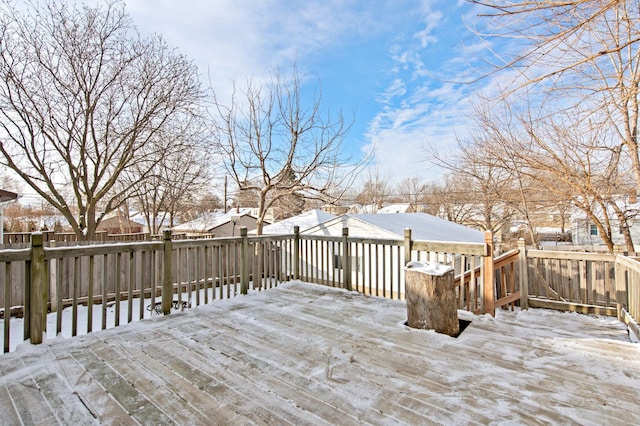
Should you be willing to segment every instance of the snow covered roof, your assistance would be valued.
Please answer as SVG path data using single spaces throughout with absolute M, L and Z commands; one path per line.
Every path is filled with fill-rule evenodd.
M 391 213 L 387 214 L 347 214 L 326 222 L 306 231 L 305 234 L 331 234 L 328 228 L 340 229 L 346 225 L 349 229 L 349 236 L 362 237 L 396 238 L 400 239 L 404 238 L 404 230 L 408 228 L 412 230 L 412 239 L 417 240 L 437 242 L 461 242 L 480 243 L 484 242 L 484 233 L 480 231 L 424 213 Z
M 0 189 L 0 202 L 12 201 L 17 199 L 19 198 L 19 194 L 9 191 L 2 189 Z
M 193 220 L 176 226 L 171 229 L 175 232 L 200 232 L 205 233 L 222 225 L 231 221 L 233 217 L 240 217 L 250 215 L 251 209 L 248 208 L 244 209 L 239 209 L 239 212 L 235 209 L 231 210 L 226 213 L 219 212 L 207 213 Z
M 274 223 L 263 228 L 263 235 L 280 235 L 293 234 L 295 226 L 299 226 L 301 232 L 315 226 L 332 219 L 336 217 L 335 215 L 317 209 L 308 211 L 296 216 Z
M 378 214 L 385 213 L 383 214 L 396 213 L 407 213 L 411 208 L 411 204 L 407 203 L 398 203 L 396 204 L 392 204 L 386 205 L 381 208 L 377 211 Z
M 484 232 L 424 213 L 395 213 L 382 215 L 374 214 L 360 214 L 352 215 L 354 218 L 374 225 L 380 228 L 396 234 L 400 237 L 404 237 L 404 229 L 410 228 L 412 232 L 412 239 L 417 240 L 451 242 L 484 242 Z

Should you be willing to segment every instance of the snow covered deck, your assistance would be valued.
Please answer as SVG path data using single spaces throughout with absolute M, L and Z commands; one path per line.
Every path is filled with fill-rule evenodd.
M 16 352 L 0 356 L 0 410 L 3 424 L 172 424 L 428 424 L 432 423 L 461 424 L 487 423 L 640 424 L 640 345 L 630 343 L 625 327 L 614 319 L 548 311 L 498 312 L 497 318 L 475 316 L 459 310 L 459 316 L 472 322 L 458 338 L 405 327 L 406 303 L 303 283 L 289 283 L 278 288 L 71 339 L 57 339 L 39 346 L 22 345 Z

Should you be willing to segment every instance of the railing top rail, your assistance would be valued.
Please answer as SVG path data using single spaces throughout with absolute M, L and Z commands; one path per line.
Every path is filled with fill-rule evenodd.
M 451 242 L 445 242 L 425 241 L 417 240 L 412 242 L 412 249 L 418 251 L 441 252 L 447 253 L 471 255 L 486 256 L 488 255 L 488 246 L 484 243 L 473 243 Z
M 319 235 L 314 235 L 300 234 L 299 236 L 300 240 L 322 241 L 341 241 L 342 237 L 341 236 Z
M 204 238 L 202 239 L 188 239 L 172 240 L 173 246 L 174 249 L 193 248 L 202 246 L 221 245 L 228 244 L 231 242 L 228 240 L 240 241 L 240 238 Z
M 640 272 L 640 261 L 639 261 L 634 258 L 622 255 L 617 255 L 615 258 L 617 263 L 627 267 L 633 269 L 638 272 Z
M 45 260 L 73 257 L 90 256 L 102 255 L 109 254 L 126 253 L 138 251 L 144 251 L 161 250 L 163 246 L 162 241 L 147 241 L 139 242 L 102 244 L 82 246 L 44 247 Z
M 554 259 L 565 260 L 572 260 L 595 261 L 614 261 L 617 255 L 611 254 L 580 252 L 557 251 L 537 250 L 527 250 L 527 257 L 530 258 Z
M 519 249 L 513 249 L 501 255 L 494 259 L 494 268 L 497 269 L 509 264 L 513 263 L 518 260 L 519 256 Z
M 23 261 L 30 260 L 30 256 L 31 250 L 30 248 L 25 248 L 21 249 L 4 249 L 0 250 L 0 262 L 6 262 Z
M 284 234 L 282 235 L 271 235 L 249 236 L 247 240 L 251 243 L 256 242 L 283 241 L 295 239 L 295 234 Z
M 401 246 L 405 243 L 403 240 L 383 239 L 368 238 L 356 237 L 348 237 L 347 240 L 348 243 L 367 244 L 375 244 L 393 246 Z

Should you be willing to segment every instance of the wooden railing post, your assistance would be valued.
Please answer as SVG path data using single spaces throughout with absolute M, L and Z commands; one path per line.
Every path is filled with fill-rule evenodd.
M 163 251 L 164 256 L 163 259 L 163 277 L 161 301 L 162 308 L 162 312 L 165 316 L 170 313 L 173 297 L 173 254 L 171 234 L 171 230 L 165 229 L 163 232 L 163 240 L 164 244 Z
M 411 229 L 407 228 L 404 231 L 404 265 L 406 266 L 411 260 L 412 242 L 411 237 L 412 239 L 412 233 Z
M 495 283 L 494 274 L 493 251 L 493 233 L 490 231 L 485 231 L 485 244 L 487 249 L 487 253 L 483 260 L 484 265 L 483 288 L 483 313 L 488 313 L 493 316 L 495 316 L 494 301 L 495 303 L 495 293 L 494 289 Z
M 247 227 L 241 227 L 240 234 L 242 239 L 241 244 L 240 274 L 240 293 L 244 295 L 248 294 L 249 279 L 249 275 L 248 271 L 249 261 L 248 256 L 249 252 L 248 247 L 248 242 Z
M 300 243 L 299 226 L 295 225 L 294 228 L 293 252 L 293 279 L 298 280 L 300 273 Z
M 43 335 L 46 331 L 47 299 L 47 290 L 46 270 L 44 257 L 43 236 L 41 232 L 32 233 L 30 269 L 29 298 L 29 336 L 32 344 L 40 344 L 43 340 Z
M 617 304 L 616 302 L 617 317 L 619 321 L 624 321 L 623 309 L 628 310 L 629 302 L 628 298 L 629 294 L 628 289 L 627 268 L 620 268 L 618 260 L 619 256 L 624 256 L 624 246 L 618 245 L 614 245 L 613 255 L 615 255 L 614 272 L 614 283 L 616 291 L 616 296 Z M 624 288 L 624 297 L 620 297 L 621 292 L 620 288 Z
M 521 309 L 528 309 L 528 270 L 526 252 L 526 246 L 524 238 L 519 238 L 518 240 L 519 260 L 518 258 L 519 276 L 520 304 Z
M 349 232 L 347 227 L 342 228 L 342 241 L 343 251 L 342 255 L 343 279 L 343 284 L 344 288 L 350 291 L 352 290 L 351 278 L 351 266 L 350 249 L 348 239 Z

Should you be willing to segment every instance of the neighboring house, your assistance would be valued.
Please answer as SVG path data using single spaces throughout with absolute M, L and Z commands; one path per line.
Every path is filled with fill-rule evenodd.
M 130 219 L 135 222 L 142 226 L 142 232 L 147 233 L 152 233 L 149 225 L 145 216 L 142 212 L 130 212 Z M 159 233 L 161 234 L 163 229 L 169 229 L 171 226 L 171 218 L 169 213 L 159 213 L 156 219 L 156 225 L 159 229 Z
M 308 229 L 335 218 L 336 216 L 321 210 L 310 210 L 299 215 L 273 223 L 264 227 L 263 230 L 263 235 L 282 235 L 293 234 L 295 226 L 298 226 L 301 233 Z
M 326 204 L 322 206 L 322 210 L 333 215 L 339 215 L 346 214 L 349 210 L 349 206 L 340 205 L 332 204 Z
M 144 229 L 142 225 L 122 215 L 116 215 L 104 219 L 101 221 L 96 230 L 99 232 L 105 230 L 108 235 L 121 234 L 127 234 L 142 233 Z
M 377 211 L 378 214 L 399 213 L 414 213 L 418 212 L 427 213 L 427 206 L 420 204 L 417 205 L 409 203 L 397 203 L 395 204 L 389 204 L 384 206 Z
M 576 210 L 571 216 L 571 231 L 573 247 L 579 246 L 585 249 L 599 251 L 607 250 L 599 230 L 595 224 L 588 218 L 584 212 L 580 210 Z M 640 204 L 635 200 L 625 200 L 622 196 L 618 203 L 621 208 L 626 212 L 628 218 L 627 222 L 633 243 L 636 247 L 640 247 Z M 620 222 L 612 210 L 608 214 L 611 223 L 612 239 L 614 244 L 626 247 L 622 226 Z
M 4 208 L 10 204 L 14 202 L 19 198 L 19 194 L 6 190 L 0 189 L 0 224 L 3 226 L 0 226 L 0 243 L 4 243 Z
M 422 204 L 417 205 L 409 203 L 394 203 L 380 206 L 375 204 L 364 205 L 354 204 L 344 213 L 349 214 L 375 214 L 404 213 L 427 212 L 427 206 Z
M 235 207 L 230 211 L 241 211 L 245 210 L 248 211 L 248 214 L 256 218 L 259 216 L 259 209 L 255 207 Z M 274 209 L 269 207 L 266 211 L 264 218 L 264 225 L 266 225 L 274 222 Z
M 248 208 L 235 209 L 235 208 L 225 213 L 220 212 L 208 213 L 193 220 L 173 227 L 172 232 L 176 234 L 182 234 L 190 237 L 199 236 L 223 237 L 236 236 L 240 236 L 240 227 L 246 227 L 249 231 L 257 228 L 257 217 L 252 214 L 252 209 Z
M 411 229 L 412 240 L 436 242 L 449 242 L 484 243 L 483 232 L 424 213 L 390 213 L 388 214 L 349 214 L 337 217 L 306 230 L 300 234 L 307 235 L 342 236 L 343 228 L 348 228 L 349 237 L 366 239 L 403 240 L 405 229 Z M 403 247 L 391 248 L 398 252 L 386 257 L 388 265 L 379 264 L 380 270 L 372 272 L 368 270 L 369 256 L 379 256 L 378 248 L 368 243 L 356 244 L 351 253 L 352 282 L 359 283 L 372 281 L 374 287 L 384 288 L 386 276 L 391 271 L 401 271 L 405 267 L 401 263 L 404 258 Z M 341 249 L 335 245 L 322 249 L 330 253 L 327 262 L 300 266 L 305 270 L 310 270 L 312 274 L 332 280 L 334 276 L 342 273 Z M 458 272 L 461 268 L 461 257 L 440 253 L 429 253 L 421 252 L 419 261 L 435 261 L 452 265 Z M 465 259 L 465 269 L 472 263 L 478 265 L 480 260 Z M 328 265 L 329 270 L 323 270 L 323 265 Z M 314 250 L 313 244 L 308 250 Z M 404 292 L 403 286 L 399 291 Z M 370 247 L 374 247 L 373 253 Z
M 346 214 L 376 214 L 381 207 L 382 206 L 374 204 L 363 205 L 359 204 L 352 204 L 349 208 Z

